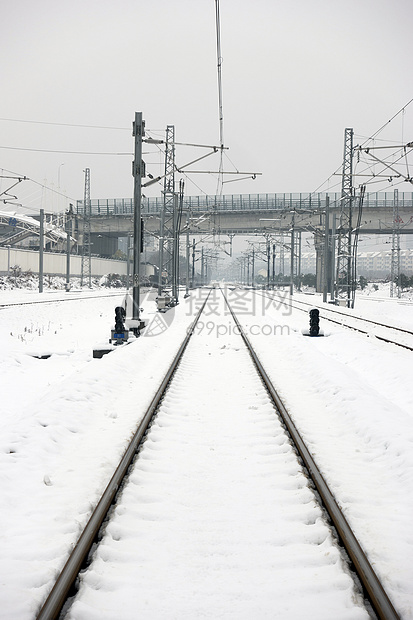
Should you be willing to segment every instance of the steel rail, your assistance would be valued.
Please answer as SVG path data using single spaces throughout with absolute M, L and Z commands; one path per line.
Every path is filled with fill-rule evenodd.
M 369 319 L 357 316 L 355 316 L 342 312 L 330 309 L 323 306 L 313 306 L 323 310 L 324 310 L 333 314 L 337 314 L 343 316 L 348 317 L 354 320 L 357 320 L 373 324 L 378 326 L 383 327 L 411 335 L 413 335 L 413 331 L 406 329 L 393 326 L 382 323 Z M 312 306 L 313 305 L 301 300 L 295 299 L 294 301 L 308 306 Z
M 328 321 L 335 323 L 339 325 L 366 335 L 370 335 L 369 332 L 353 326 L 346 325 L 341 322 L 328 317 L 321 317 Z M 379 340 L 380 340 L 389 344 L 393 344 L 411 351 L 413 351 L 413 347 L 402 343 L 391 340 L 382 336 L 379 336 L 375 334 L 374 337 Z M 379 326 L 388 327 L 387 326 L 377 323 L 375 324 Z M 294 308 L 305 312 L 306 311 L 300 308 L 296 307 Z M 401 331 L 405 331 L 408 333 L 412 333 L 405 330 L 398 330 Z M 390 328 L 393 329 L 398 329 L 396 328 Z
M 31 301 L 25 301 L 8 303 L 0 304 L 0 310 L 5 309 L 12 307 L 29 305 L 42 304 L 60 303 L 60 302 L 85 300 L 94 299 L 101 299 L 120 296 L 125 295 L 125 290 L 121 291 L 106 294 L 102 295 L 91 295 L 79 296 L 73 297 L 69 296 L 62 298 L 50 299 L 46 299 Z
M 360 317 L 356 317 L 342 312 L 331 310 L 322 306 L 316 306 L 300 300 L 295 300 L 296 302 L 304 304 L 310 307 L 316 307 L 320 310 L 329 312 L 333 314 L 339 314 L 354 320 L 364 321 L 370 323 L 379 327 L 383 327 L 387 329 L 391 329 L 397 332 L 413 335 L 412 331 L 397 327 L 379 323 L 369 319 L 364 319 Z M 322 316 L 321 318 L 339 325 L 366 335 L 370 335 L 368 331 L 346 324 L 341 321 L 325 316 Z M 391 340 L 382 336 L 374 335 L 375 338 L 389 344 L 393 344 L 411 351 L 413 351 L 413 347 L 402 343 Z M 272 299 L 282 304 L 306 313 L 306 310 L 285 301 L 278 300 L 275 298 L 266 296 L 261 293 L 260 294 L 267 299 Z
M 331 519 L 338 533 L 339 538 L 354 565 L 355 569 L 375 612 L 380 620 L 400 620 L 400 619 L 363 550 L 346 519 L 307 447 L 293 421 L 260 361 L 227 299 L 223 291 L 221 290 L 229 310 L 247 347 L 257 369 L 297 449 Z
M 89 552 L 101 526 L 113 502 L 117 492 L 136 454 L 137 449 L 153 417 L 165 391 L 181 359 L 209 297 L 210 291 L 199 310 L 170 366 L 135 433 L 119 464 L 91 516 L 46 600 L 40 610 L 36 620 L 55 620 L 59 615 L 67 599 L 68 595 Z
M 330 317 L 324 316 L 320 317 L 328 321 L 332 322 L 348 329 L 350 329 L 369 336 L 370 335 L 368 331 L 352 326 L 348 325 L 344 323 L 340 320 L 336 320 Z M 378 335 L 374 334 L 374 337 L 378 340 L 404 348 L 408 350 L 413 351 L 413 347 Z M 392 327 L 382 324 L 366 319 L 366 321 L 374 324 L 378 326 L 387 328 L 413 335 L 413 333 L 407 330 Z M 304 309 L 290 304 L 290 307 L 306 312 Z M 356 317 L 350 317 L 352 318 L 356 318 L 361 321 L 365 320 L 363 319 Z M 343 313 L 338 313 L 336 314 L 341 314 L 344 316 L 350 316 Z M 320 310 L 325 310 L 324 308 L 320 308 Z M 311 303 L 307 305 L 311 307 Z M 333 313 L 335 311 L 330 311 Z

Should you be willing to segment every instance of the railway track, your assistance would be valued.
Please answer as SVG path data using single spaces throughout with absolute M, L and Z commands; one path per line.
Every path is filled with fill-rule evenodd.
M 374 335 L 378 340 L 404 348 L 413 351 L 413 331 L 408 329 L 400 328 L 361 317 L 349 314 L 336 309 L 332 310 L 324 305 L 320 306 L 312 304 L 296 299 L 292 299 L 284 300 L 281 296 L 265 294 L 259 290 L 255 292 L 269 299 L 275 300 L 277 304 L 281 304 L 294 309 L 308 313 L 309 309 L 313 308 L 317 308 L 321 311 L 320 318 L 344 327 L 369 336 Z
M 126 291 L 119 289 L 115 292 L 97 295 L 95 294 L 82 293 L 81 295 L 77 294 L 65 294 L 65 296 L 58 297 L 51 299 L 39 299 L 27 301 L 21 300 L 23 301 L 7 303 L 0 304 L 0 310 L 18 306 L 33 305 L 58 303 L 62 302 L 73 301 L 97 299 L 112 297 L 118 297 Z
M 228 617 L 311 617 L 302 611 L 311 609 L 312 618 L 374 618 L 362 603 L 365 595 L 378 618 L 389 620 L 399 618 L 393 607 L 255 353 L 235 314 L 231 311 L 239 332 L 228 337 L 225 343 L 204 333 L 194 333 L 204 305 L 200 310 L 88 524 L 38 616 L 38 620 L 64 617 L 68 619 L 157 617 L 170 618 L 220 617 L 225 609 Z M 337 544 L 335 531 L 328 522 L 327 513 L 338 535 L 341 547 Z M 219 302 L 221 313 L 227 301 L 223 295 Z M 100 544 L 87 557 L 96 540 Z M 76 579 L 78 592 L 72 593 Z

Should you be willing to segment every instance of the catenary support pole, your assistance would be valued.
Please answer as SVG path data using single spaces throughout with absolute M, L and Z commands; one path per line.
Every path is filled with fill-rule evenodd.
M 294 285 L 294 263 L 295 249 L 294 245 L 295 229 L 295 215 L 296 214 L 292 213 L 291 230 L 291 242 L 290 265 L 290 295 L 293 295 Z
M 71 203 L 69 206 L 69 210 L 66 214 L 65 226 L 66 230 L 66 278 L 65 289 L 67 293 L 70 289 L 70 264 L 71 242 L 71 238 L 70 234 L 71 230 L 71 219 L 73 211 L 73 206 Z
M 133 247 L 132 243 L 131 242 L 131 235 L 128 235 L 127 240 L 127 274 L 126 285 L 127 291 L 129 291 L 130 285 L 130 276 L 131 256 L 131 251 Z
M 44 237 L 44 209 L 40 209 L 40 226 L 39 249 L 39 293 L 43 293 L 43 269 Z
M 276 251 L 276 244 L 274 243 L 272 247 L 272 253 L 273 251 L 272 258 L 272 289 L 274 289 L 275 285 L 275 271 Z
M 301 278 L 302 280 L 301 273 L 302 249 L 302 234 L 300 230 L 298 233 L 298 252 L 297 273 L 297 287 L 300 292 L 301 290 Z
M 186 235 L 186 295 L 189 295 L 189 280 L 190 260 L 190 247 L 189 230 L 187 230 Z
M 329 276 L 329 230 L 329 196 L 326 196 L 325 222 L 324 239 L 324 254 L 323 277 L 323 302 L 326 303 L 327 301 L 328 288 Z
M 84 203 L 83 226 L 82 258 L 81 263 L 81 284 L 82 288 L 87 277 L 88 286 L 90 289 L 92 285 L 91 274 L 91 244 L 90 227 L 91 209 L 90 186 L 90 168 L 85 169 Z
M 142 119 L 142 112 L 136 112 L 133 127 L 133 135 L 135 138 L 135 154 L 133 164 L 134 190 L 134 227 L 133 250 L 133 314 L 132 318 L 135 320 L 140 320 L 140 270 L 141 248 L 142 223 L 141 220 L 141 190 L 142 178 L 145 177 L 145 165 L 142 159 L 142 139 L 145 134 L 145 123 Z
M 336 216 L 334 213 L 332 216 L 332 223 L 331 246 L 331 276 L 330 274 L 331 282 L 331 293 L 330 298 L 333 303 L 335 301 L 336 281 L 335 283 L 336 273 L 336 264 L 335 260 L 336 246 Z
M 66 237 L 66 282 L 65 287 L 67 293 L 70 289 L 70 233 L 68 229 Z
M 193 239 L 192 248 L 192 263 L 191 282 L 191 288 L 195 287 L 194 286 L 195 278 L 195 248 L 196 242 L 195 244 L 195 239 Z

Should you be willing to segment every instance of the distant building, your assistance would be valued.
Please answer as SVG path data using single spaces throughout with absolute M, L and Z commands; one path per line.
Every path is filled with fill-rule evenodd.
M 391 250 L 388 250 L 380 252 L 362 252 L 357 255 L 357 274 L 365 276 L 367 278 L 383 278 L 389 276 L 391 272 Z M 406 250 L 400 250 L 400 271 L 409 276 L 413 274 L 413 250 L 408 249 Z
M 357 254 L 357 276 L 361 275 L 367 278 L 385 278 L 389 276 L 391 272 L 391 249 L 385 251 L 369 252 L 362 252 Z M 406 275 L 413 275 L 413 249 L 407 249 L 405 250 L 400 250 L 400 271 Z M 316 257 L 315 252 L 302 253 L 301 260 L 301 273 L 316 273 Z
M 305 252 L 307 253 L 302 253 L 301 258 L 301 272 L 304 273 L 311 273 L 315 274 L 316 270 L 316 256 L 315 252 Z

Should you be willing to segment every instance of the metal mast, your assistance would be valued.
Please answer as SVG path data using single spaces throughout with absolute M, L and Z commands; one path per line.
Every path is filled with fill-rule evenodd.
M 159 251 L 159 273 L 158 296 L 162 296 L 163 291 L 167 289 L 171 289 L 171 295 L 176 293 L 172 289 L 173 285 L 174 263 L 174 252 L 176 233 L 176 207 L 175 180 L 175 129 L 173 125 L 168 125 L 166 130 L 165 151 L 164 190 L 163 189 L 164 198 L 161 213 Z M 172 303 L 176 303 L 176 299 L 171 299 Z
M 142 140 L 145 134 L 145 122 L 142 118 L 142 112 L 135 112 L 135 119 L 133 125 L 133 135 L 135 142 L 134 160 L 132 166 L 132 172 L 134 180 L 134 226 L 133 249 L 133 288 L 132 292 L 133 302 L 133 314 L 132 319 L 137 322 L 134 326 L 135 335 L 139 335 L 140 331 L 140 281 L 141 277 L 140 273 L 141 253 L 143 250 L 143 234 L 141 212 L 142 178 L 146 177 L 145 163 L 142 159 Z
M 174 227 L 173 250 L 173 266 L 172 289 L 172 296 L 178 303 L 179 293 L 179 280 L 180 276 L 179 265 L 179 238 L 181 226 L 183 208 L 184 190 L 184 181 L 181 179 L 179 183 L 179 194 L 175 198 Z
M 282 276 L 283 280 L 284 279 L 285 267 L 285 252 L 284 239 L 284 235 L 282 232 L 280 235 L 280 256 L 279 260 L 280 260 L 279 272 Z
M 90 231 L 91 199 L 90 201 L 90 169 L 86 167 L 85 172 L 84 203 L 83 228 L 83 242 L 82 247 L 81 270 L 81 285 L 83 288 L 86 277 L 87 279 L 89 288 L 91 288 L 91 254 Z
M 220 148 L 220 155 L 219 174 L 217 192 L 218 195 L 222 195 L 223 189 L 223 157 L 224 141 L 223 108 L 222 85 L 222 61 L 223 61 L 221 53 L 221 36 L 219 0 L 215 0 L 216 26 L 217 65 L 218 88 L 219 108 L 219 126 Z
M 353 255 L 352 250 L 352 203 L 354 195 L 353 184 L 353 128 L 346 128 L 344 140 L 344 153 L 342 175 L 342 181 L 341 202 L 339 218 L 339 224 L 337 230 L 337 264 L 335 288 L 335 300 L 337 304 L 341 302 L 346 303 L 347 307 L 351 307 L 354 290 L 352 279 L 353 270 L 352 259 Z
M 398 189 L 394 189 L 393 216 L 392 244 L 391 257 L 391 268 L 390 291 L 390 297 L 397 295 L 397 297 L 401 297 L 400 280 L 400 217 L 399 212 Z
M 295 214 L 293 211 L 292 215 L 291 226 L 290 251 L 290 295 L 293 295 L 294 287 L 294 283 L 295 261 Z

